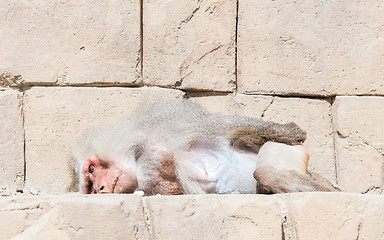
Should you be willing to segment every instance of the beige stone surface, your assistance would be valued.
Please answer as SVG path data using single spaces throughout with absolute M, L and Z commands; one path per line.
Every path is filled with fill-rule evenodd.
M 69 163 L 71 159 L 70 152 L 72 146 L 82 133 L 86 129 L 93 125 L 116 118 L 133 110 L 140 106 L 144 100 L 156 97 L 171 98 L 182 96 L 180 91 L 155 88 L 93 88 L 51 87 L 46 88 L 42 87 L 34 87 L 26 92 L 25 97 L 25 120 L 26 142 L 26 185 L 32 193 L 61 193 L 67 191 L 71 186 L 71 168 Z
M 384 206 L 384 196 L 378 197 L 367 198 L 368 200 L 364 207 L 363 217 L 362 221 L 360 225 L 359 238 L 365 240 L 373 239 L 384 240 L 384 210 L 383 212 Z
M 205 110 L 212 113 L 222 113 L 226 115 L 236 115 L 255 118 L 260 119 L 265 111 L 271 104 L 273 100 L 273 96 L 254 96 L 239 94 L 228 94 L 230 95 L 218 96 L 191 96 L 191 100 L 197 103 Z
M 315 240 L 336 239 L 340 240 L 359 239 L 384 239 L 384 231 L 382 227 L 383 213 L 382 208 L 384 200 L 383 196 L 379 196 L 341 193 L 299 193 L 295 194 L 281 195 L 287 207 L 288 216 L 291 220 L 297 232 L 298 239 L 311 239 Z
M 24 136 L 22 116 L 21 107 L 22 109 L 22 95 L 19 91 L 9 90 L 1 91 L 0 89 L 0 195 L 10 195 L 15 194 L 17 190 L 22 190 L 24 181 Z
M 381 22 L 384 17 L 383 1 L 371 0 L 366 1 L 352 0 L 347 3 L 340 1 L 329 1 L 325 2 L 309 1 L 299 2 L 286 0 L 282 1 L 261 1 L 245 0 L 239 2 L 238 51 L 238 87 L 240 92 L 274 94 L 294 94 L 317 95 L 344 94 L 384 94 L 384 88 L 384 29 Z
M 143 204 L 149 217 L 152 234 L 153 239 L 236 239 L 242 240 L 249 239 L 282 239 L 281 228 L 281 212 L 277 200 L 273 197 L 265 195 L 196 195 L 192 196 L 181 196 L 167 197 L 159 196 L 143 198 Z
M 384 129 L 383 125 L 384 119 L 384 97 L 337 97 L 334 106 L 335 127 L 337 132 L 336 139 L 337 169 L 337 174 L 340 185 L 349 191 L 356 191 L 360 192 L 364 191 L 373 185 L 378 186 L 384 186 L 383 180 L 384 178 Z
M 210 96 L 195 98 L 191 98 L 196 102 L 203 106 L 207 110 L 211 112 L 220 112 L 226 114 L 232 114 L 263 119 L 282 123 L 295 122 L 305 130 L 307 131 L 307 140 L 304 144 L 310 155 L 310 161 L 309 168 L 322 175 L 332 182 L 336 183 L 335 163 L 334 150 L 334 145 L 332 133 L 332 121 L 330 103 L 324 100 L 297 98 L 287 98 L 267 96 L 253 96 L 237 94 L 238 95 L 218 96 Z
M 140 197 L 136 195 L 90 195 L 70 194 L 54 196 L 6 197 L 0 198 L 0 239 L 135 239 L 143 240 L 150 239 L 158 240 L 179 239 L 234 239 L 245 240 L 249 239 L 278 240 L 285 239 L 298 240 L 305 239 L 318 240 L 351 239 L 384 240 L 383 215 L 384 199 L 382 195 L 368 195 L 341 193 L 294 193 L 292 194 L 264 195 L 200 195 Z
M 141 197 L 134 195 L 99 195 L 95 196 L 73 195 L 63 195 L 44 197 L 26 197 L 0 198 L 0 230 L 1 234 L 0 239 L 13 239 L 17 240 L 34 239 L 82 239 L 149 239 L 149 235 L 146 227 L 142 207 Z
M 183 1 L 174 0 L 166 1 L 156 1 L 144 0 L 143 4 L 144 30 L 143 38 L 144 53 L 143 70 L 144 80 L 146 84 L 162 86 L 173 86 L 185 89 L 213 90 L 218 91 L 230 91 L 234 90 L 235 72 L 235 49 L 236 27 L 236 0 L 217 0 Z
M 9 1 L 3 4 L 0 10 L 0 73 L 4 71 L 9 72 L 15 75 L 20 75 L 25 83 L 50 83 L 69 84 L 92 83 L 137 83 L 141 82 L 140 73 L 140 5 L 138 0 L 120 1 L 93 1 L 89 0 L 73 1 L 36 1 L 22 0 L 20 1 Z

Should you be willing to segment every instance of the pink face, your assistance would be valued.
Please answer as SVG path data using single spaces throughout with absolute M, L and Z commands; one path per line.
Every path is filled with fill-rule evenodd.
M 103 161 L 96 157 L 90 157 L 84 162 L 82 170 L 84 175 L 84 180 L 83 193 L 87 194 L 108 193 L 132 193 L 136 190 L 137 186 L 137 180 L 135 176 L 124 171 L 116 167 L 113 162 L 107 162 Z

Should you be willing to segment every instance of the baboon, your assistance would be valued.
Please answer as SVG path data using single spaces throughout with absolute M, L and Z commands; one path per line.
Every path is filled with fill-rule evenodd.
M 209 113 L 202 111 L 200 107 L 188 100 L 176 100 L 166 103 L 156 103 L 143 106 L 129 116 L 104 125 L 86 133 L 74 147 L 73 155 L 76 160 L 81 191 L 86 194 L 105 193 L 131 193 L 142 190 L 146 196 L 159 194 L 166 195 L 216 193 L 220 194 L 233 193 L 278 193 L 308 191 L 340 191 L 324 178 L 307 170 L 309 156 L 302 145 L 306 138 L 306 133 L 295 123 L 282 124 L 250 118 Z

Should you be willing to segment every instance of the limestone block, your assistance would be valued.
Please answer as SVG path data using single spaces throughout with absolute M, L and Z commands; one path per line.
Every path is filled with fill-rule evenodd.
M 236 115 L 255 118 L 259 120 L 262 116 L 264 111 L 269 107 L 273 100 L 273 97 L 269 96 L 254 96 L 239 94 L 234 95 L 230 95 L 220 96 L 192 96 L 191 100 L 197 103 L 205 110 L 212 113 L 221 113 L 227 115 Z
M 281 195 L 287 207 L 287 213 L 288 217 L 294 225 L 298 239 L 341 239 L 383 239 L 383 229 L 381 224 L 383 217 L 381 209 L 383 202 L 382 196 L 338 193 L 298 193 L 294 194 Z
M 332 182 L 336 184 L 334 146 L 332 134 L 332 124 L 330 103 L 324 100 L 297 98 L 287 98 L 264 96 L 253 96 L 237 94 L 236 96 L 219 96 L 197 97 L 192 99 L 200 104 L 206 109 L 211 112 L 221 112 L 225 114 L 231 114 L 263 119 L 282 123 L 295 122 L 305 130 L 307 131 L 307 139 L 304 144 L 310 155 L 310 161 L 309 168 L 322 175 Z
M 382 196 L 341 193 L 292 193 L 290 194 L 262 195 L 197 195 L 140 197 L 136 195 L 90 195 L 70 194 L 54 196 L 12 197 L 0 198 L 0 225 L 1 239 L 148 239 L 242 239 L 263 239 L 268 240 L 279 239 L 323 239 L 367 239 L 384 240 L 383 215 L 384 200 Z
M 185 89 L 191 89 L 225 91 L 232 91 L 234 87 L 235 75 L 235 49 L 236 27 L 236 0 L 222 0 L 180 1 L 176 0 L 164 1 L 156 1 L 144 0 L 143 5 L 144 28 L 143 41 L 144 50 L 143 73 L 145 83 L 150 85 L 173 86 Z
M 234 195 L 204 195 L 182 196 L 167 197 L 159 196 L 143 198 L 143 203 L 152 233 L 152 238 L 161 240 L 172 239 L 260 239 L 282 239 L 281 228 L 281 211 L 277 201 L 272 197 L 264 195 Z
M 384 240 L 384 210 L 383 212 L 384 206 L 384 199 L 381 195 L 381 198 L 376 196 L 371 196 L 373 197 L 369 198 L 366 204 L 361 224 L 360 223 L 359 239 L 367 240 L 371 239 Z
M 171 98 L 181 96 L 181 91 L 153 88 L 88 88 L 84 87 L 78 88 L 34 87 L 26 92 L 25 99 L 25 120 L 26 142 L 26 162 L 27 166 L 26 175 L 26 179 L 27 187 L 34 193 L 59 193 L 64 192 L 72 188 L 71 173 L 71 168 L 69 162 L 71 158 L 70 153 L 72 146 L 82 133 L 86 129 L 93 125 L 113 119 L 123 114 L 127 114 L 141 105 L 145 99 L 150 99 L 154 97 Z
M 383 124 L 384 120 L 384 97 L 337 97 L 334 106 L 335 127 L 337 132 L 336 140 L 337 174 L 340 184 L 345 190 L 362 192 L 372 185 L 379 186 L 384 186 L 383 180 L 384 178 L 384 128 Z
M 60 196 L 37 197 L 0 198 L 0 225 L 1 239 L 13 239 L 17 240 L 26 239 L 89 239 L 149 239 L 149 235 L 145 225 L 142 207 L 141 198 L 135 195 L 95 195 L 91 196 L 69 195 L 58 195 Z
M 22 106 L 22 94 L 17 91 L 10 90 L 2 91 L 0 89 L 0 195 L 8 195 L 15 194 L 17 190 L 22 190 L 24 181 L 24 136 L 22 116 L 21 110 Z
M 308 95 L 353 94 L 384 94 L 384 47 L 384 29 L 381 22 L 384 17 L 384 9 L 381 1 L 373 0 L 363 1 L 355 0 L 349 1 L 347 5 L 341 1 L 328 1 L 320 4 L 316 1 L 309 1 L 299 2 L 286 0 L 282 1 L 261 1 L 245 0 L 239 2 L 238 49 L 238 87 L 240 92 L 274 94 L 304 94 Z
M 92 1 L 88 0 L 76 1 L 36 1 L 22 0 L 20 1 L 10 1 L 6 4 L 2 4 L 0 11 L 0 51 L 2 55 L 0 59 L 1 72 L 6 71 L 22 77 L 24 83 L 48 83 L 69 84 L 92 83 L 140 83 L 140 7 L 139 0 L 119 1 Z

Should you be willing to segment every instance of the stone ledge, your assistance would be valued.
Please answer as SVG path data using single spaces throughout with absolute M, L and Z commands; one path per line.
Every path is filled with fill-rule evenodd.
M 320 239 L 384 239 L 384 195 L 366 195 L 347 193 L 294 193 L 292 194 L 270 195 L 199 195 L 142 197 L 135 195 L 96 195 L 96 196 L 72 194 L 49 196 L 21 196 L 0 198 L 0 231 L 3 239 L 161 239 Z

